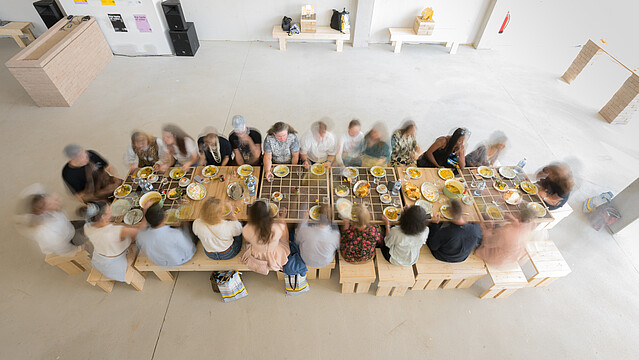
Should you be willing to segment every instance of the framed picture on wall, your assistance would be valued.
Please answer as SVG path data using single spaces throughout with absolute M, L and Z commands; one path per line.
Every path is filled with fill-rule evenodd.
M 108 14 L 109 19 L 111 22 L 113 26 L 115 32 L 128 32 L 128 31 L 121 15 L 122 14 Z

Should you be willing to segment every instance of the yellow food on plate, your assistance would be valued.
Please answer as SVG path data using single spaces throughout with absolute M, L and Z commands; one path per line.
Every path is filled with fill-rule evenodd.
M 324 174 L 326 169 L 325 169 L 324 165 L 320 163 L 316 163 L 311 166 L 311 172 L 315 175 L 322 175 Z
M 310 217 L 314 220 L 319 220 L 319 218 L 320 206 L 313 206 L 310 211 Z
M 439 192 L 438 190 L 433 184 L 429 183 L 423 183 L 421 188 L 422 194 L 426 200 L 427 200 L 431 202 L 437 201 L 439 198 Z
M 537 193 L 538 191 L 538 189 L 536 185 L 530 182 L 522 182 L 520 185 L 522 189 L 523 190 L 528 193 L 533 195 Z
M 141 178 L 145 178 L 152 174 L 153 173 L 153 169 L 150 167 L 144 167 L 138 171 L 137 176 Z
M 421 197 L 418 187 L 411 183 L 406 183 L 404 187 L 404 191 L 408 198 L 409 198 L 413 200 L 417 200 Z
M 422 174 L 420 170 L 415 168 L 409 168 L 407 172 L 410 177 L 415 178 L 419 178 L 421 175 Z
M 447 186 L 446 184 L 446 189 L 452 193 L 457 195 L 462 193 L 461 192 L 456 186 L 455 186 L 448 184 Z
M 438 170 L 438 174 L 443 180 L 452 179 L 454 176 L 454 174 L 452 170 L 448 169 L 440 169 Z
M 502 219 L 503 217 L 503 216 L 501 212 L 498 208 L 493 206 L 494 207 L 488 207 L 487 210 L 488 215 L 493 219 Z
M 185 175 L 185 172 L 181 169 L 177 168 L 172 170 L 171 170 L 170 174 L 169 174 L 172 179 L 179 179 Z
M 398 208 L 394 207 L 386 207 L 388 208 L 384 209 L 384 215 L 391 221 L 396 221 L 399 217 L 400 211 Z
M 480 175 L 482 175 L 484 177 L 491 177 L 493 174 L 492 170 L 488 168 L 481 168 L 480 171 Z
M 211 177 L 217 174 L 218 170 L 218 168 L 217 167 L 213 165 L 209 165 L 204 168 L 202 172 L 205 177 Z
M 274 168 L 274 173 L 276 176 L 283 177 L 287 175 L 288 175 L 289 171 L 288 167 L 284 165 L 279 165 Z
M 132 189 L 130 185 L 125 184 L 120 186 L 114 191 L 114 196 L 119 197 L 124 197 L 130 193 Z
M 385 176 L 386 173 L 384 169 L 378 166 L 374 166 L 376 167 L 371 168 L 371 174 L 377 177 L 380 177 Z
M 370 191 L 371 186 L 370 183 L 366 182 L 357 187 L 356 191 L 355 189 L 355 194 L 359 197 L 364 197 L 368 195 Z
M 452 217 L 449 210 L 449 206 L 447 205 L 445 205 L 440 208 L 440 212 L 443 217 L 447 219 L 452 219 Z
M 272 217 L 275 217 L 277 214 L 279 210 L 278 206 L 272 203 L 270 205 L 270 213 Z
M 253 169 L 251 165 L 248 165 L 247 164 L 240 166 L 238 169 L 238 173 L 242 176 L 246 176 L 250 175 L 253 171 Z

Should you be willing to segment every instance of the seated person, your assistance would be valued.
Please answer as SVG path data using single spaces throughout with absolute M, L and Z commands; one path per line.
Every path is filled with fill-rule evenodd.
M 337 162 L 346 166 L 361 166 L 361 155 L 364 149 L 364 135 L 361 131 L 361 125 L 359 120 L 353 118 L 349 124 L 347 133 L 341 136 L 339 146 L 337 153 Z
M 383 236 L 379 226 L 370 224 L 371 217 L 369 212 L 363 205 L 357 205 L 354 210 L 357 219 L 351 222 L 349 219 L 344 219 L 341 228 L 341 236 L 340 249 L 343 259 L 350 263 L 359 263 L 368 261 L 374 258 L 375 254 L 375 249 L 378 243 L 381 243 Z
M 378 121 L 366 135 L 364 139 L 364 150 L 361 157 L 362 161 L 362 166 L 366 167 L 379 166 L 384 166 L 389 163 L 391 155 L 391 149 L 389 145 L 389 141 L 385 125 Z
M 421 152 L 421 150 L 418 145 L 415 137 L 416 133 L 416 126 L 413 120 L 408 120 L 403 123 L 401 128 L 394 132 L 391 139 L 391 149 L 392 149 L 390 166 L 410 166 L 414 165 L 416 160 Z
M 539 187 L 539 195 L 546 204 L 549 210 L 555 210 L 565 205 L 574 187 L 573 175 L 569 166 L 565 163 L 556 162 L 550 164 L 537 173 L 537 184 Z
M 196 248 L 191 238 L 185 231 L 165 225 L 165 213 L 161 205 L 155 204 L 148 208 L 145 214 L 145 218 L 149 226 L 139 231 L 136 238 L 136 243 L 140 251 L 146 254 L 149 259 L 157 265 L 162 266 L 173 267 L 182 265 L 192 258 L 196 251 Z
M 131 137 L 131 142 L 126 150 L 125 161 L 129 166 L 129 171 L 136 169 L 134 168 L 142 167 L 153 166 L 164 157 L 160 152 L 160 148 L 163 148 L 162 140 L 144 132 L 140 131 L 135 131 Z
M 306 212 L 306 216 L 304 220 L 298 227 L 295 236 L 295 241 L 298 245 L 301 257 L 306 265 L 310 267 L 320 268 L 329 265 L 335 258 L 335 252 L 340 246 L 340 234 L 338 229 L 331 226 L 329 219 L 329 208 L 326 204 L 322 204 L 319 211 L 319 224 L 308 226 L 308 212 Z
M 280 271 L 284 265 L 288 262 L 288 256 L 290 253 L 288 228 L 285 223 L 281 221 L 275 221 L 270 213 L 269 206 L 263 201 L 257 201 L 249 208 L 248 215 L 249 216 L 248 223 L 242 228 L 242 235 L 247 244 L 246 251 L 242 256 L 242 261 L 247 262 L 249 257 L 253 257 L 259 261 L 265 262 L 269 271 Z
M 335 156 L 337 152 L 337 142 L 334 135 L 328 131 L 326 123 L 322 121 L 317 121 L 311 125 L 311 130 L 302 137 L 300 154 L 303 165 L 308 166 L 315 163 L 324 163 L 326 167 L 330 168 L 335 160 Z
M 464 169 L 465 165 L 465 148 L 464 143 L 469 135 L 467 130 L 463 128 L 457 128 L 452 135 L 439 137 L 417 160 L 417 167 L 440 168 L 446 167 L 454 169 L 456 164 L 460 169 Z
M 261 148 L 262 138 L 260 133 L 257 129 L 249 128 L 246 121 L 242 115 L 235 115 L 232 119 L 233 132 L 229 133 L 229 141 L 232 147 L 234 155 L 234 160 L 236 165 L 240 165 L 247 164 L 257 166 L 261 165 L 262 161 L 262 152 Z
M 465 166 L 472 167 L 487 166 L 491 167 L 495 166 L 495 163 L 503 150 L 506 146 L 508 139 L 504 133 L 500 131 L 495 131 L 485 143 L 480 143 L 475 150 L 465 156 Z
M 199 158 L 199 153 L 197 144 L 193 138 L 176 125 L 168 124 L 162 128 L 162 146 L 160 150 L 165 156 L 153 167 L 157 170 L 164 172 L 171 166 L 180 166 L 185 172 L 192 166 L 198 166 Z
M 264 158 L 263 158 L 265 173 L 267 180 L 271 182 L 272 176 L 271 164 L 297 164 L 299 160 L 300 145 L 295 130 L 289 125 L 283 122 L 276 122 L 268 131 L 264 143 Z
M 232 154 L 232 148 L 230 142 L 223 137 L 218 135 L 217 131 L 212 127 L 208 127 L 203 130 L 203 135 L 198 138 L 198 145 L 200 153 L 199 165 L 203 165 L 227 166 L 229 162 Z
M 535 226 L 534 222 L 532 221 L 535 217 L 534 211 L 526 206 L 522 206 L 519 220 L 515 218 L 510 214 L 506 214 L 506 219 L 510 221 L 505 225 L 494 228 L 482 228 L 483 232 L 483 239 L 481 245 L 475 250 L 475 255 L 489 264 L 496 265 L 515 263 L 525 254 L 525 242 L 529 237 Z
M 384 258 L 392 264 L 402 266 L 411 266 L 417 262 L 422 245 L 426 243 L 429 231 L 426 217 L 426 213 L 422 207 L 415 205 L 405 208 L 399 220 L 399 226 L 390 227 L 389 220 L 383 215 L 386 229 L 386 236 L 384 239 L 384 243 L 381 247 Z
M 115 177 L 116 173 L 114 168 L 109 165 L 107 161 L 96 152 L 91 150 L 86 151 L 81 147 L 77 145 L 67 145 L 64 149 L 65 154 L 69 160 L 63 169 L 62 173 L 62 177 L 69 190 L 82 202 L 105 200 L 112 196 L 114 190 L 122 183 L 122 179 Z
M 463 217 L 461 201 L 454 199 L 450 201 L 450 213 L 452 217 L 451 221 L 443 224 L 439 224 L 440 214 L 435 215 L 434 219 L 435 223 L 430 226 L 430 233 L 428 237 L 427 244 L 435 258 L 441 261 L 453 263 L 465 261 L 472 252 L 480 243 L 482 238 L 482 234 L 480 226 L 475 223 L 469 223 Z
M 200 240 L 208 257 L 215 260 L 226 260 L 234 258 L 240 252 L 242 244 L 242 225 L 237 219 L 234 211 L 231 211 L 230 217 L 230 221 L 222 219 L 224 211 L 224 203 L 219 199 L 211 197 L 205 200 L 200 211 L 200 217 L 193 222 L 192 228 L 193 232 Z

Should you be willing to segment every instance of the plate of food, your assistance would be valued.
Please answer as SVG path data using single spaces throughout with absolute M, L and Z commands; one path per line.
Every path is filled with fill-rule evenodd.
M 434 202 L 438 200 L 440 195 L 438 190 L 436 186 L 430 182 L 426 182 L 421 185 L 421 190 L 423 197 L 427 200 L 431 202 Z
M 494 205 L 490 205 L 486 207 L 486 211 L 489 217 L 494 220 L 503 220 L 504 218 L 503 214 L 500 208 Z
M 538 187 L 534 184 L 528 181 L 523 181 L 525 182 L 521 182 L 520 185 L 521 189 L 528 194 L 532 195 L 536 195 L 538 192 Z
M 388 189 L 386 185 L 382 184 L 381 184 L 376 187 L 376 192 L 377 190 L 378 194 L 384 194 L 388 192 Z
M 431 214 L 432 212 L 433 207 L 432 204 L 424 200 L 420 199 L 415 202 L 415 205 L 420 207 L 423 208 L 426 213 L 427 214 Z
M 273 172 L 274 176 L 276 176 L 282 178 L 287 176 L 290 172 L 290 170 L 288 166 L 284 165 L 278 165 L 274 167 Z
M 111 204 L 112 214 L 113 216 L 117 217 L 125 215 L 132 207 L 132 205 L 130 201 L 126 199 L 117 199 Z
M 179 181 L 179 186 L 184 187 L 188 186 L 191 182 L 191 180 L 185 177 L 182 177 Z
M 156 183 L 158 181 L 159 177 L 157 174 L 151 174 L 151 175 L 147 177 L 147 181 L 149 181 L 151 183 Z
M 438 170 L 438 175 L 441 179 L 446 180 L 454 178 L 454 174 L 452 170 L 450 169 L 444 168 L 442 168 Z
M 380 195 L 380 200 L 382 203 L 386 204 L 390 203 L 392 199 L 391 195 L 386 193 L 387 194 L 384 194 Z
M 132 209 L 125 214 L 124 219 L 125 224 L 130 225 L 134 225 L 140 222 L 144 216 L 142 210 L 138 209 Z
M 176 209 L 168 209 L 165 213 L 165 223 L 168 225 L 175 225 L 179 224 L 179 220 L 177 214 L 178 210 Z
M 517 205 L 521 202 L 522 198 L 520 193 L 515 189 L 510 189 L 504 193 L 504 199 L 507 204 L 512 205 Z
M 503 177 L 509 179 L 513 179 L 516 177 L 516 173 L 513 168 L 509 167 L 500 167 L 498 171 Z
M 411 183 L 406 183 L 404 186 L 404 192 L 407 197 L 412 200 L 416 200 L 420 199 L 421 196 L 419 190 L 417 186 Z
M 319 221 L 320 211 L 320 207 L 319 205 L 315 205 L 310 209 L 309 214 L 310 218 L 316 221 Z
M 385 208 L 384 207 L 383 213 L 389 221 L 394 222 L 398 221 L 400 216 L 400 209 L 394 206 L 390 206 Z
M 497 191 L 501 192 L 505 192 L 509 190 L 509 188 L 507 184 L 503 181 L 501 180 L 497 180 L 493 182 L 493 186 Z
M 193 215 L 194 209 L 190 204 L 184 204 L 177 209 L 177 217 L 182 220 L 190 218 Z
M 359 177 L 359 171 L 357 168 L 353 167 L 345 167 L 342 171 L 342 176 L 344 176 L 346 178 L 352 179 L 357 177 L 358 175 Z
M 253 168 L 252 166 L 248 164 L 245 164 L 238 167 L 237 172 L 240 176 L 248 176 L 252 174 L 253 172 Z
M 229 203 L 224 203 L 223 210 L 223 216 L 227 216 L 231 214 L 232 209 L 232 205 Z
M 537 217 L 542 217 L 546 215 L 546 209 L 542 204 L 535 202 L 531 202 L 527 204 L 527 208 L 528 207 L 534 211 Z
M 324 175 L 326 171 L 326 167 L 321 163 L 316 163 L 311 166 L 311 173 L 317 176 L 319 176 Z
M 206 189 L 202 184 L 196 183 L 191 183 L 187 188 L 187 195 L 190 199 L 195 200 L 202 200 L 206 195 L 207 194 Z
M 270 214 L 273 218 L 274 217 L 278 214 L 279 208 L 276 204 L 272 203 L 269 204 Z
M 492 168 L 485 166 L 482 166 L 478 167 L 477 171 L 480 176 L 484 178 L 491 178 L 495 176 L 494 170 Z
M 282 200 L 284 196 L 282 196 L 284 195 L 280 192 L 277 191 L 272 193 L 271 200 L 275 202 L 278 202 Z
M 119 186 L 115 189 L 113 194 L 116 198 L 120 199 L 125 197 L 130 194 L 132 190 L 131 186 L 127 184 L 124 184 Z
M 185 170 L 184 172 L 181 168 L 174 168 L 170 171 L 169 176 L 174 180 L 178 180 L 182 178 L 185 174 Z
M 218 167 L 214 165 L 207 165 L 209 166 L 205 166 L 202 170 L 202 175 L 205 177 L 209 178 L 215 176 L 219 171 Z
M 445 181 L 444 185 L 443 190 L 444 195 L 451 199 L 461 198 L 465 190 L 464 185 L 459 181 L 454 179 L 450 179 Z
M 414 179 L 420 179 L 422 176 L 422 171 L 419 169 L 415 167 L 408 167 L 406 170 L 406 174 L 409 178 Z
M 150 191 L 140 197 L 139 202 L 140 207 L 144 208 L 150 206 L 151 206 L 162 201 L 162 196 L 159 192 L 155 191 Z
M 379 166 L 372 166 L 370 170 L 371 175 L 377 178 L 385 177 L 386 173 L 385 169 Z
M 354 195 L 361 198 L 367 196 L 370 192 L 371 185 L 370 184 L 367 180 L 361 180 L 357 182 L 353 188 L 353 191 Z
M 342 219 L 352 219 L 352 212 L 353 206 L 352 202 L 346 199 L 342 198 L 341 198 L 336 201 L 335 206 L 338 213 Z
M 153 168 L 151 167 L 144 167 L 140 169 L 139 169 L 137 173 L 137 177 L 140 178 L 146 178 L 152 174 L 153 172 Z
M 468 194 L 464 194 L 461 199 L 464 204 L 469 205 L 469 206 L 473 204 L 473 198 Z
M 450 212 L 450 208 L 449 205 L 444 205 L 440 207 L 440 214 L 445 218 L 449 220 L 452 220 L 452 216 Z
M 183 190 L 180 188 L 171 188 L 167 193 L 167 195 L 166 195 L 169 200 L 176 200 L 180 198 L 183 194 Z
M 347 196 L 350 192 L 348 187 L 346 185 L 340 184 L 335 189 L 335 194 L 339 197 L 343 197 Z
M 234 200 L 238 200 L 242 198 L 244 191 L 243 187 L 237 182 L 233 182 L 227 185 L 227 195 L 230 199 Z

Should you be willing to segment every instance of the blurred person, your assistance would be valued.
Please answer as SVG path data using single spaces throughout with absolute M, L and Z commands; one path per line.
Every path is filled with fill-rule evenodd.
M 254 128 L 249 128 L 244 117 L 240 115 L 235 115 L 232 119 L 233 130 L 229 135 L 229 141 L 231 144 L 234 154 L 235 164 L 240 165 L 246 164 L 253 165 L 260 165 L 262 161 L 262 151 L 261 149 L 262 137 L 259 131 Z
M 364 135 L 361 131 L 361 125 L 359 120 L 354 119 L 349 122 L 347 133 L 342 135 L 340 138 L 339 147 L 337 153 L 337 162 L 346 166 L 361 166 L 361 155 L 364 150 Z
M 129 171 L 133 170 L 136 168 L 140 167 L 154 166 L 157 162 L 161 160 L 163 156 L 160 152 L 160 150 L 163 146 L 162 140 L 142 131 L 134 131 L 131 137 L 131 142 L 128 147 L 125 156 L 125 161 L 129 166 Z
M 409 166 L 414 165 L 421 151 L 420 147 L 418 145 L 415 137 L 416 133 L 416 126 L 413 120 L 407 120 L 402 124 L 401 128 L 396 130 L 393 134 L 391 140 L 391 147 L 392 151 L 390 165 L 393 166 Z
M 180 166 L 185 172 L 192 166 L 197 166 L 199 161 L 199 151 L 196 141 L 179 127 L 173 124 L 167 124 L 162 129 L 162 138 L 163 144 L 160 151 L 164 154 L 164 158 L 158 163 L 157 169 L 163 172 L 172 166 Z
M 373 127 L 365 136 L 364 141 L 364 149 L 361 157 L 362 161 L 362 166 L 366 167 L 379 166 L 384 166 L 390 161 L 391 151 L 389 144 L 388 133 L 384 124 L 378 121 Z
M 421 167 L 436 168 L 441 168 L 446 167 L 451 168 L 455 168 L 454 163 L 458 165 L 460 169 L 464 169 L 465 165 L 465 146 L 464 144 L 469 135 L 468 130 L 463 128 L 457 128 L 452 135 L 439 137 L 435 141 L 417 160 L 417 166 Z
M 300 154 L 303 165 L 307 166 L 307 167 L 315 163 L 323 163 L 326 167 L 330 168 L 335 161 L 335 156 L 338 150 L 337 141 L 334 135 L 327 130 L 327 124 L 323 121 L 317 121 L 311 125 L 311 129 L 302 137 Z
M 506 214 L 505 217 L 509 222 L 502 226 L 498 226 L 493 229 L 482 227 L 483 237 L 481 244 L 475 251 L 475 255 L 489 264 L 498 265 L 513 263 L 517 262 L 526 253 L 526 241 L 530 236 L 535 227 L 533 220 L 536 217 L 534 211 L 526 206 L 521 206 L 520 211 L 520 219 L 517 219 L 510 214 Z
M 200 157 L 199 164 L 203 165 L 228 166 L 233 151 L 230 143 L 226 138 L 219 136 L 217 130 L 212 127 L 206 127 L 203 131 L 197 142 L 200 153 Z
M 356 216 L 356 220 L 343 219 L 343 224 L 341 227 L 340 251 L 344 260 L 350 263 L 357 263 L 369 261 L 375 257 L 375 249 L 378 243 L 381 243 L 383 236 L 379 226 L 370 224 L 371 219 L 370 212 L 363 205 L 357 205 L 354 210 Z
M 330 208 L 325 204 L 321 204 L 319 210 L 319 222 L 315 225 L 308 225 L 308 210 L 305 214 L 305 217 L 302 223 L 298 226 L 295 236 L 295 241 L 298 245 L 301 257 L 306 265 L 309 267 L 321 268 L 331 263 L 335 258 L 335 252 L 340 246 L 340 231 L 336 228 L 332 227 L 329 219 L 330 213 Z
M 508 140 L 507 136 L 501 131 L 494 131 L 487 141 L 479 144 L 475 150 L 465 156 L 465 166 L 472 167 L 486 166 L 490 167 L 497 166 L 495 165 L 501 153 L 506 147 Z
M 411 266 L 416 263 L 419 257 L 421 247 L 426 243 L 429 231 L 426 213 L 422 207 L 414 205 L 404 209 L 403 213 L 399 220 L 399 225 L 391 228 L 389 220 L 383 215 L 383 219 L 385 223 L 386 233 L 384 240 L 384 244 L 380 247 L 384 258 L 392 264 L 400 266 Z
M 565 205 L 573 189 L 575 184 L 572 171 L 568 164 L 560 162 L 555 162 L 544 167 L 536 174 L 537 184 L 539 187 L 539 195 L 551 211 L 558 209 L 564 205 Z
M 81 146 L 72 144 L 64 147 L 64 153 L 69 160 L 62 170 L 62 177 L 69 190 L 82 202 L 105 200 L 112 196 L 113 191 L 121 184 L 123 180 L 118 178 L 114 168 L 108 164 L 106 160 L 96 152 L 91 150 L 86 151 Z
M 267 131 L 267 135 L 264 141 L 264 155 L 263 160 L 266 178 L 270 182 L 272 178 L 272 173 L 271 164 L 292 164 L 297 165 L 299 160 L 300 144 L 298 140 L 297 133 L 293 127 L 283 122 L 277 122 Z
M 247 224 L 243 227 L 242 232 L 243 238 L 247 244 L 245 253 L 241 256 L 244 262 L 248 262 L 248 257 L 253 257 L 259 261 L 266 262 L 269 271 L 280 271 L 287 262 L 290 253 L 289 242 L 289 235 L 287 225 L 279 220 L 274 220 L 270 213 L 269 207 L 265 201 L 256 201 L 249 209 L 248 214 L 249 218 Z
M 451 199 L 449 208 L 452 220 L 443 224 L 439 224 L 440 214 L 435 214 L 434 221 L 430 227 L 430 233 L 428 237 L 427 244 L 434 257 L 440 261 L 454 263 L 465 261 L 475 248 L 480 244 L 482 237 L 482 232 L 480 226 L 476 223 L 469 223 L 463 217 L 462 203 L 456 199 Z
M 226 260 L 234 258 L 240 252 L 242 244 L 242 224 L 237 220 L 235 212 L 231 210 L 230 220 L 223 220 L 224 204 L 220 199 L 214 198 L 207 198 L 204 202 L 200 211 L 200 217 L 194 220 L 192 227 L 193 232 L 200 240 L 208 257 L 215 260 Z

